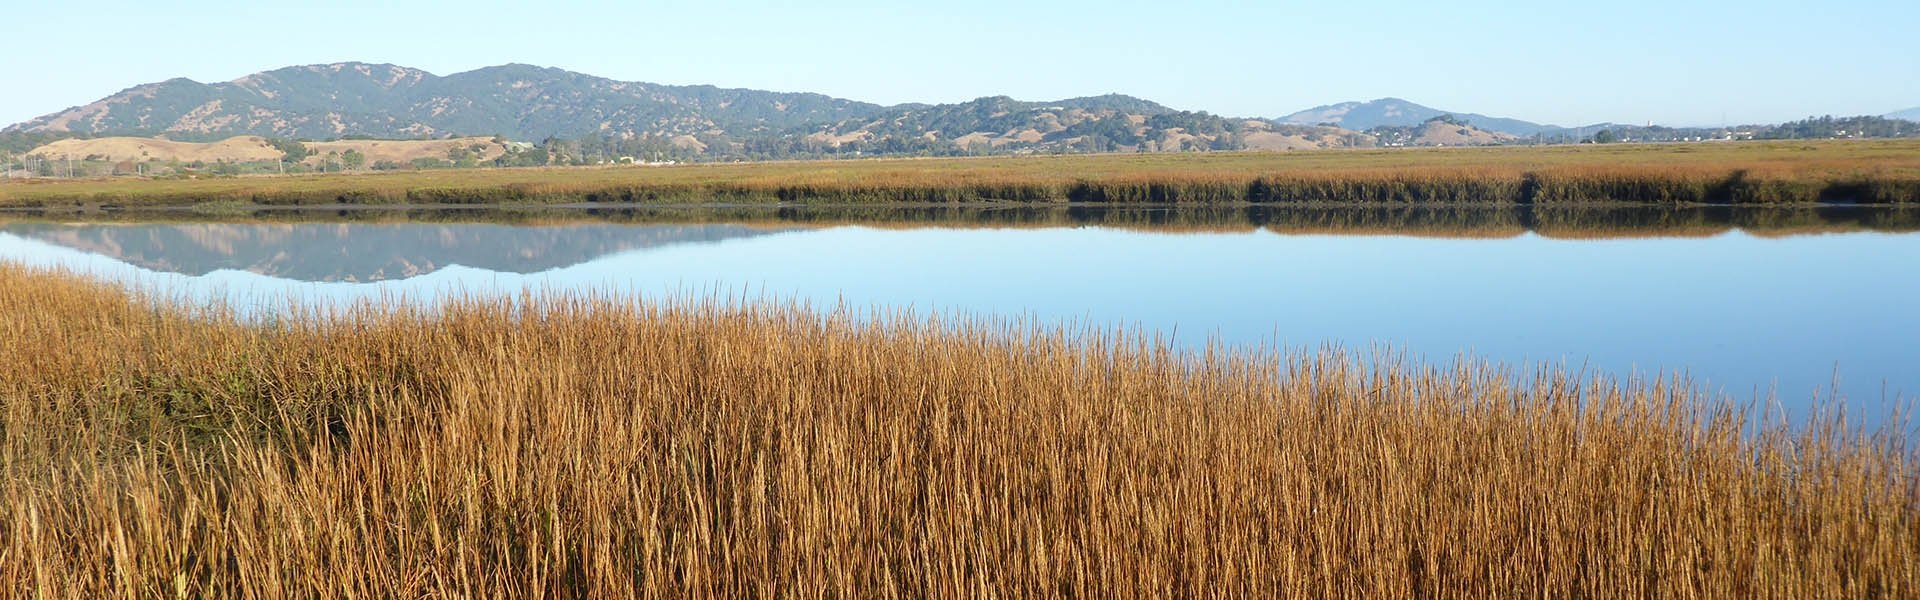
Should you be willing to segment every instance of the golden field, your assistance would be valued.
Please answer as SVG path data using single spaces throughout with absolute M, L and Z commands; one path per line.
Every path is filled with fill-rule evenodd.
M 63 181 L 37 180 L 0 185 L 0 206 L 180 205 L 225 201 L 268 205 L 631 202 L 984 202 L 1235 203 L 1240 202 L 1481 204 L 1626 202 L 1668 204 L 1805 204 L 1822 202 L 1905 203 L 1920 201 L 1920 140 L 1765 142 L 1173 154 L 1134 154 L 926 159 L 885 159 L 632 167 L 446 170 L 152 181 L 128 178 Z
M 298 309 L 262 322 L 155 298 L 74 276 L 0 264 L 0 595 L 15 597 L 1169 597 L 1913 597 L 1920 587 L 1920 477 L 1903 422 L 1874 433 L 1820 418 L 1788 429 L 1755 408 L 1705 397 L 1673 383 L 1624 383 L 1477 364 L 1426 366 L 1387 355 L 1216 349 L 1187 355 L 1130 334 L 721 302 L 643 302 L 585 295 L 460 300 L 439 309 L 377 304 L 334 312 Z

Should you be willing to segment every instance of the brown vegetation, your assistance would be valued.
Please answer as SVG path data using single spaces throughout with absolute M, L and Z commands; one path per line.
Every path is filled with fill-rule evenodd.
M 301 311 L 253 324 L 212 309 L 168 305 L 74 277 L 0 265 L 0 589 L 0 595 L 67 597 L 986 596 L 1451 597 L 1911 597 L 1920 592 L 1920 479 L 1901 429 L 1869 437 L 1826 419 L 1793 433 L 1673 385 L 1618 385 L 1547 371 L 1526 379 L 1473 363 L 1439 370 L 1385 358 L 1366 364 L 1336 353 L 1213 352 L 1181 356 L 1148 339 L 885 316 L 865 320 L 779 307 L 641 303 L 577 296 L 457 301 L 438 310 L 375 305 L 341 313 Z
M 215 199 L 268 205 L 547 202 L 1033 202 L 1525 204 L 1648 203 L 1668 205 L 1713 204 L 1920 203 L 1920 140 L 1877 141 L 1411 149 L 1275 153 L 1139 154 L 961 159 L 901 159 L 561 169 L 491 169 L 342 176 L 253 177 L 175 181 L 99 180 L 0 186 L 0 206 L 147 205 L 190 205 Z

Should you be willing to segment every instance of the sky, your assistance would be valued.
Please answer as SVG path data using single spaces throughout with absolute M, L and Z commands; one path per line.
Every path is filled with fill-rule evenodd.
M 1880 114 L 1920 106 L 1920 3 L 1913 0 L 1740 1 L 1630 0 L 1596 3 L 1521 1 L 1173 2 L 996 0 L 944 3 L 820 0 L 813 2 L 542 2 L 367 2 L 289 3 L 206 0 L 185 4 L 105 1 L 68 6 L 23 0 L 0 0 L 0 102 L 0 123 L 13 123 L 90 102 L 130 86 L 177 77 L 212 83 L 285 66 L 350 61 L 400 64 L 443 75 L 510 62 L 556 67 L 621 80 L 810 92 L 878 103 L 955 102 L 994 94 L 1039 101 L 1116 92 L 1227 116 L 1272 117 L 1339 101 L 1397 97 L 1453 112 L 1473 112 L 1569 126 L 1609 121 L 1703 126 L 1784 121 L 1814 115 Z

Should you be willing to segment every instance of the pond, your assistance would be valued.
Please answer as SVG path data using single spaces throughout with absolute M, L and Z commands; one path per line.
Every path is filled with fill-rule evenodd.
M 1040 323 L 1133 328 L 1169 336 L 1176 344 L 1389 347 L 1438 364 L 1465 355 L 1523 368 L 1549 363 L 1625 379 L 1683 372 L 1704 388 L 1746 401 L 1773 395 L 1788 411 L 1801 412 L 1817 396 L 1837 395 L 1872 416 L 1920 390 L 1920 235 L 1905 216 L 1859 213 L 1788 216 L 1726 212 L 1560 216 L 1502 212 L 1429 214 L 1403 211 L 1190 213 L 1171 209 L 1095 210 L 878 215 L 777 211 L 540 215 L 509 224 L 450 216 L 310 222 L 304 219 L 244 219 L 240 222 L 61 222 L 34 218 L 0 223 L 0 260 L 62 267 L 204 301 L 231 303 L 245 312 L 276 311 L 290 301 L 333 302 L 400 297 L 426 303 L 450 293 L 506 293 L 532 289 L 615 291 L 643 296 L 745 297 L 806 301 L 817 307 L 882 307 L 1033 319 Z

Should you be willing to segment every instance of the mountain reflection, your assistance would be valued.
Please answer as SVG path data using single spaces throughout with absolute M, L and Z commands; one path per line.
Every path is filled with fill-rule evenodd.
M 172 224 L 80 224 L 12 223 L 0 231 L 115 259 L 146 269 L 198 276 L 220 270 L 240 270 L 273 277 L 312 282 L 368 282 L 411 278 L 456 265 L 509 273 L 532 273 L 574 265 L 624 251 L 713 242 L 779 233 L 785 229 L 726 224 L 519 226 L 488 224 L 232 224 L 210 223 Z

